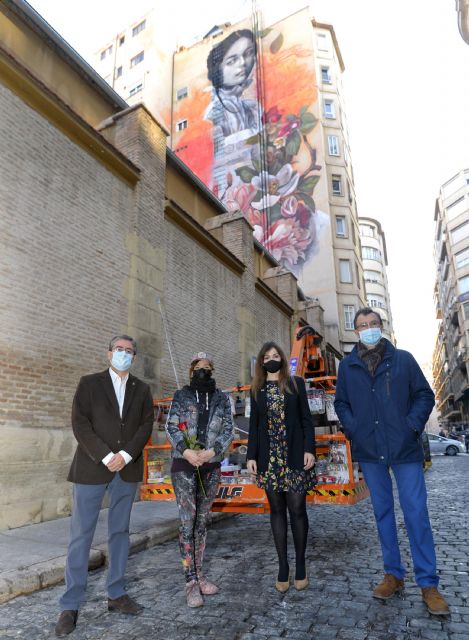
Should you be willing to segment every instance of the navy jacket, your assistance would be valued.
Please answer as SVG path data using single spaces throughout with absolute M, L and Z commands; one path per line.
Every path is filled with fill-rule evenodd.
M 287 464 L 290 469 L 300 470 L 304 469 L 304 452 L 315 453 L 314 428 L 308 402 L 304 380 L 300 377 L 295 377 L 296 389 L 293 384 L 289 385 L 293 393 L 284 393 L 285 422 L 287 437 Z M 259 472 L 264 472 L 268 469 L 270 446 L 268 427 L 267 396 L 266 387 L 259 390 L 255 400 L 251 393 L 251 407 L 247 459 L 256 459 Z
M 358 355 L 357 346 L 340 362 L 336 391 L 335 408 L 345 434 L 352 444 L 352 455 L 354 460 L 365 462 L 376 462 L 388 465 L 423 461 L 423 453 L 420 441 L 420 435 L 423 430 L 434 405 L 434 394 L 416 361 L 409 352 L 395 348 L 387 339 L 385 354 L 373 377 L 369 373 L 365 364 Z

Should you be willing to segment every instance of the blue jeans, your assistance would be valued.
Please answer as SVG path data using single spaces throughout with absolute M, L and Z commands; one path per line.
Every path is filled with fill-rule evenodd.
M 109 598 L 115 599 L 125 594 L 125 573 L 129 548 L 129 525 L 131 511 L 138 483 L 128 483 L 123 481 L 117 472 L 109 484 L 96 485 L 74 484 L 73 497 L 73 506 L 70 530 L 70 536 L 65 573 L 66 590 L 60 599 L 60 610 L 78 610 L 85 598 L 88 573 L 89 554 L 104 494 L 109 489 L 110 498 L 108 516 L 108 543 L 109 565 L 106 584 Z
M 439 581 L 436 569 L 436 558 L 433 537 L 427 506 L 427 495 L 422 465 L 421 463 L 404 463 L 391 466 L 398 490 L 400 505 L 404 516 L 414 568 L 416 582 L 420 587 L 437 586 Z M 370 494 L 382 550 L 385 572 L 393 575 L 399 579 L 404 579 L 405 569 L 401 561 L 395 516 L 391 474 L 387 466 L 377 463 L 360 463 Z

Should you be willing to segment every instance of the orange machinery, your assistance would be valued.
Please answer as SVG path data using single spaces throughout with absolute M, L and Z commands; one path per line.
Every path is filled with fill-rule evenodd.
M 349 442 L 342 433 L 316 435 L 317 468 L 327 462 L 341 469 L 340 480 L 324 473 L 318 474 L 319 483 L 308 493 L 307 501 L 315 504 L 330 503 L 353 505 L 370 494 L 363 479 L 358 476 L 358 471 L 352 462 Z M 290 359 L 291 374 L 303 377 L 308 391 L 319 390 L 330 396 L 334 394 L 336 376 L 327 375 L 327 366 L 321 350 L 322 337 L 310 326 L 301 326 L 297 328 Z M 252 512 L 263 513 L 269 510 L 267 498 L 263 489 L 259 489 L 253 481 L 246 475 L 223 476 L 212 510 L 230 512 Z M 144 450 L 144 479 L 140 489 L 141 500 L 175 500 L 175 494 L 169 477 L 165 472 L 169 459 L 170 444 L 166 442 L 149 442 Z M 171 397 L 155 401 L 156 419 L 162 425 L 169 410 Z M 232 441 L 231 452 L 239 452 L 246 448 L 247 440 L 242 438 Z M 238 396 L 250 391 L 250 384 L 225 390 Z

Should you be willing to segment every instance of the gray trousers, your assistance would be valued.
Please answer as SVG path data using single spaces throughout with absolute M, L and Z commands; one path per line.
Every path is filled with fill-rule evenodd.
M 129 547 L 129 524 L 131 511 L 138 483 L 128 483 L 123 481 L 118 472 L 109 484 L 96 485 L 74 484 L 73 497 L 73 507 L 65 575 L 66 590 L 60 599 L 60 610 L 78 610 L 85 599 L 88 571 L 89 554 L 104 494 L 108 489 L 110 498 L 108 516 L 108 543 L 109 565 L 106 584 L 109 599 L 115 599 L 125 594 L 125 580 L 124 576 L 127 564 Z

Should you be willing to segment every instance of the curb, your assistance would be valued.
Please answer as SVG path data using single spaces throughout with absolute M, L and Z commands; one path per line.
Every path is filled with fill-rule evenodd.
M 0 605 L 21 595 L 27 595 L 42 589 L 57 585 L 64 582 L 64 574 L 66 559 L 65 554 L 46 561 L 0 574 Z M 176 538 L 179 531 L 179 519 L 173 519 L 139 533 L 130 534 L 130 543 L 129 556 Z M 108 557 L 107 552 L 107 544 L 102 544 L 91 549 L 88 570 L 90 571 L 106 565 Z M 234 516 L 234 513 L 212 513 L 211 524 Z

